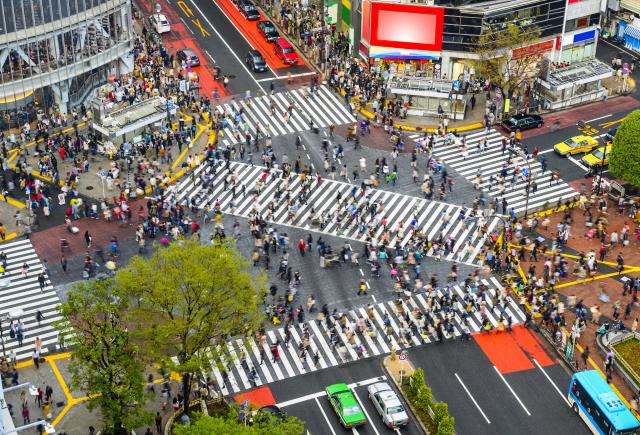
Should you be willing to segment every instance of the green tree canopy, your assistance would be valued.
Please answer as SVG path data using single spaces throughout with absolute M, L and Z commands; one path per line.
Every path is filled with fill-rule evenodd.
M 476 51 L 479 57 L 473 64 L 477 76 L 488 80 L 494 85 L 504 90 L 508 93 L 521 85 L 527 74 L 531 76 L 537 64 L 542 59 L 542 52 L 528 52 L 524 50 L 517 56 L 512 55 L 514 49 L 529 47 L 538 42 L 541 34 L 539 29 L 532 26 L 513 23 L 509 23 L 505 28 L 496 29 L 484 28 L 478 42 L 478 47 Z
M 226 241 L 215 245 L 201 245 L 197 240 L 181 240 L 165 248 L 160 248 L 148 259 L 134 257 L 128 266 L 117 273 L 116 280 L 119 289 L 134 300 L 128 312 L 128 316 L 132 324 L 132 331 L 143 344 L 148 358 L 183 374 L 183 396 L 189 399 L 193 375 L 210 365 L 211 358 L 218 352 L 224 352 L 226 348 L 215 345 L 221 345 L 231 336 L 248 334 L 257 329 L 262 319 L 261 303 L 265 293 L 264 276 L 252 276 L 251 263 L 238 252 L 231 242 Z
M 640 187 L 640 110 L 636 110 L 625 117 L 617 131 L 613 141 L 613 147 L 610 154 L 609 161 L 609 170 L 617 177 L 636 186 Z
M 269 414 L 265 418 L 251 426 L 246 426 L 236 418 L 235 414 L 231 414 L 229 417 L 207 416 L 198 414 L 193 416 L 193 422 L 184 426 L 174 426 L 173 434 L 178 435 L 209 435 L 213 434 L 220 435 L 301 435 L 304 431 L 304 424 L 296 417 L 289 416 L 281 420 Z
M 138 347 L 132 340 L 121 313 L 127 311 L 126 298 L 122 298 L 114 290 L 112 280 L 82 282 L 76 285 L 68 294 L 68 300 L 62 304 L 60 309 L 62 320 L 56 324 L 63 334 L 73 336 L 74 351 L 68 367 L 72 376 L 71 385 L 89 395 L 88 406 L 90 410 L 99 408 L 105 425 L 105 433 L 127 433 L 124 429 L 130 430 L 151 421 L 152 415 L 143 408 L 146 399 L 144 389 L 144 364 Z

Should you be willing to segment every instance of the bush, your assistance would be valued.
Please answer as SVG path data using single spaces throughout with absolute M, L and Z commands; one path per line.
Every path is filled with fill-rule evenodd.
M 416 407 L 426 412 L 428 412 L 429 407 L 432 406 L 432 392 L 430 388 L 424 384 L 422 384 L 413 400 Z
M 449 417 L 448 408 L 447 403 L 443 402 L 438 402 L 432 405 L 434 414 L 433 419 L 435 426 L 439 426 L 442 421 Z
M 413 397 L 416 397 L 418 393 L 422 386 L 426 386 L 423 369 L 419 368 L 411 375 L 410 384 L 410 390 L 412 393 Z
M 640 165 L 640 134 L 640 109 L 628 114 L 618 129 L 614 138 L 609 160 L 609 170 L 617 177 L 636 186 L 640 186 L 640 172 L 638 168 Z
M 454 418 L 450 416 L 446 416 L 438 425 L 436 435 L 453 435 L 455 434 L 454 427 Z

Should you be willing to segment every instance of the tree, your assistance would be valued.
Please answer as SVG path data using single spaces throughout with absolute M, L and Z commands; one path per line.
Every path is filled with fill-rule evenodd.
M 134 334 L 144 345 L 144 350 L 149 358 L 183 375 L 182 389 L 186 413 L 194 376 L 204 367 L 210 366 L 211 359 L 218 360 L 217 354 L 224 351 L 224 342 L 231 336 L 249 334 L 258 327 L 262 319 L 260 306 L 265 294 L 265 280 L 263 276 L 252 277 L 250 262 L 243 257 L 230 242 L 224 241 L 215 245 L 201 245 L 195 240 L 181 240 L 168 247 L 158 249 L 149 259 L 133 258 L 127 267 L 119 271 L 116 277 L 117 286 L 134 300 L 128 313 Z
M 610 153 L 609 162 L 609 170 L 617 177 L 635 186 L 640 186 L 640 110 L 636 110 L 625 117 L 614 137 L 613 146 Z
M 433 413 L 434 411 L 433 421 L 436 426 L 439 426 L 442 421 L 449 417 L 448 406 L 446 402 L 437 402 L 433 404 Z
M 124 319 L 121 315 L 127 308 L 125 298 L 121 298 L 114 289 L 112 280 L 103 280 L 78 283 L 68 294 L 68 300 L 62 304 L 60 310 L 62 319 L 56 325 L 63 334 L 73 336 L 74 350 L 69 366 L 72 377 L 71 382 L 72 386 L 81 390 L 88 396 L 88 407 L 91 411 L 96 408 L 100 409 L 105 426 L 105 433 L 123 433 L 152 421 L 152 415 L 143 408 L 146 399 L 144 388 L 144 365 L 139 349 L 132 340 Z
M 511 93 L 521 85 L 527 76 L 537 70 L 536 66 L 542 58 L 542 52 L 533 50 L 529 51 L 525 49 L 537 43 L 541 35 L 540 30 L 536 27 L 512 22 L 501 28 L 484 29 L 479 38 L 476 52 L 480 58 L 473 63 L 476 75 L 490 81 L 492 85 L 501 88 L 504 92 L 505 98 L 509 98 Z M 518 52 L 514 55 L 514 49 L 523 49 Z
M 197 413 L 193 418 L 193 422 L 184 426 L 175 425 L 172 432 L 176 435 L 208 435 L 212 434 L 227 435 L 300 435 L 304 433 L 304 425 L 298 418 L 290 416 L 283 419 L 278 419 L 271 415 L 257 423 L 251 426 L 246 426 L 240 422 L 234 413 L 227 417 L 213 416 L 205 416 Z

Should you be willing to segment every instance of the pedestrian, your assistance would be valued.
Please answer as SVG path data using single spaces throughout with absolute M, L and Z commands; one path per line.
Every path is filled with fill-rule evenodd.
M 303 256 L 305 255 L 306 247 L 304 239 L 300 239 L 298 243 L 298 249 L 301 256 Z
M 51 402 L 52 400 L 53 389 L 52 388 L 50 385 L 46 385 L 45 390 L 45 398 L 47 402 Z
M 313 294 L 309 296 L 307 300 L 307 308 L 309 312 L 310 313 L 314 311 L 314 309 L 316 301 Z
M 583 362 L 584 367 L 586 368 L 587 366 L 588 360 L 590 356 L 590 351 L 589 346 L 586 346 L 581 355 Z
M 367 288 L 366 285 L 364 278 L 361 278 L 359 282 L 358 292 L 357 295 L 366 295 Z
M 60 261 L 61 267 L 62 269 L 65 274 L 67 273 L 67 260 L 63 254 Z
M 34 347 L 32 354 L 32 358 L 33 362 L 36 367 L 36 369 L 39 369 L 40 363 L 40 357 L 38 352 Z
M 30 423 L 30 413 L 27 405 L 23 405 L 22 412 L 23 421 L 25 425 Z
M 46 278 L 44 272 L 40 272 L 38 275 L 38 280 L 41 292 L 44 292 L 44 289 L 46 285 Z
M 279 354 L 278 341 L 271 346 L 271 352 L 273 360 L 272 362 L 277 362 L 279 358 Z
M 89 232 L 88 230 L 86 231 L 85 232 L 84 237 L 86 242 L 87 248 L 90 248 L 92 243 L 92 237 Z
M 41 322 L 44 318 L 44 316 L 40 310 L 39 311 L 38 309 L 35 317 L 37 321 L 38 325 L 39 328 L 41 324 Z
M 162 417 L 158 411 L 155 417 L 155 424 L 157 433 L 160 434 L 162 433 Z

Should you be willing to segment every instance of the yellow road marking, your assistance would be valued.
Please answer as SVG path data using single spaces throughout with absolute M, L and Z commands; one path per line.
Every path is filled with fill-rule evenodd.
M 627 117 L 623 117 L 623 118 L 616 120 L 603 123 L 599 124 L 601 128 L 607 128 L 618 123 L 620 123 Z
M 11 197 L 7 196 L 0 195 L 0 199 L 13 206 L 17 208 L 23 209 L 27 207 L 26 206 L 25 203 L 23 203 Z

